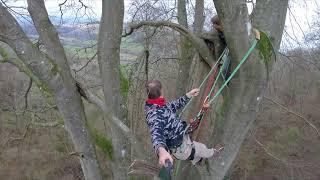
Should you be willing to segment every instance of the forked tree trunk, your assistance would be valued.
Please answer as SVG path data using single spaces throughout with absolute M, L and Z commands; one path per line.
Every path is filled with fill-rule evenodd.
M 215 143 L 221 143 L 225 144 L 225 150 L 219 159 L 210 161 L 210 175 L 203 176 L 203 179 L 215 179 L 219 180 L 223 179 L 235 158 L 247 133 L 253 122 L 256 118 L 256 114 L 267 84 L 266 72 L 266 68 L 263 61 L 258 54 L 257 48 L 231 82 L 229 86 L 229 91 L 224 94 L 224 101 L 218 108 L 215 120 L 215 129 L 213 138 Z M 249 22 L 246 4 L 239 0 L 236 1 L 228 0 L 223 1 L 218 0 L 214 1 L 219 17 L 222 21 L 224 28 L 224 32 L 229 49 L 230 49 L 232 61 L 232 71 L 247 51 L 253 38 L 252 32 L 250 28 L 251 23 Z M 281 39 L 284 26 L 288 2 L 287 0 L 281 2 L 274 0 L 270 1 L 258 0 L 253 19 L 253 26 L 258 29 L 266 32 L 271 36 L 276 53 L 278 50 Z M 272 62 L 268 66 L 272 67 Z
M 32 18 L 36 25 L 37 30 L 45 46 L 48 51 L 48 56 L 37 49 L 27 37 L 18 23 L 10 13 L 0 4 L 0 40 L 6 43 L 12 48 L 23 63 L 21 66 L 25 66 L 31 70 L 40 80 L 44 85 L 39 87 L 42 91 L 52 93 L 56 103 L 65 123 L 65 127 L 69 134 L 73 143 L 78 156 L 80 160 L 84 175 L 86 179 L 102 179 L 98 162 L 96 158 L 95 149 L 86 126 L 86 120 L 83 105 L 81 99 L 71 75 L 69 68 L 65 66 L 67 64 L 64 53 L 61 49 L 57 34 L 49 20 L 44 6 L 44 2 L 40 0 L 29 2 L 29 10 L 32 14 L 34 9 L 38 10 L 38 15 L 33 14 Z M 43 31 L 50 27 L 47 34 Z

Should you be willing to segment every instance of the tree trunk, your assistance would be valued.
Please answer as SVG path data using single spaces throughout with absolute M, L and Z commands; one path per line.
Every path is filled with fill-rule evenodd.
M 23 62 L 42 82 L 46 86 L 42 86 L 39 88 L 43 91 L 52 93 L 61 114 L 65 121 L 65 127 L 70 135 L 76 151 L 80 160 L 84 175 L 86 179 L 102 179 L 98 162 L 96 158 L 95 149 L 86 127 L 86 121 L 82 101 L 70 74 L 69 69 L 64 69 L 64 66 L 59 66 L 60 62 L 58 63 L 38 50 L 27 37 L 22 30 L 18 23 L 10 13 L 0 3 L 0 30 L 1 28 L 0 40 L 6 43 L 14 50 L 17 55 Z M 35 5 L 40 5 L 39 7 L 44 8 L 43 1 L 37 1 Z M 57 34 L 53 34 L 52 38 L 53 42 L 57 38 Z M 42 9 L 39 9 L 40 14 L 45 12 L 44 16 L 48 14 Z M 56 45 L 52 48 L 59 49 Z M 36 21 L 38 20 L 34 19 L 32 20 Z M 59 56 L 63 56 L 60 53 Z M 49 21 L 47 17 L 47 22 Z M 39 31 L 40 36 L 42 36 Z
M 179 44 L 180 48 L 180 58 L 178 75 L 177 82 L 177 86 L 176 95 L 177 97 L 182 95 L 186 93 L 186 89 L 188 85 L 190 66 L 191 68 L 191 62 L 193 58 L 195 52 L 190 41 L 184 36 L 180 34 L 180 40 Z M 188 25 L 186 7 L 186 1 L 184 0 L 178 0 L 178 20 L 179 24 L 188 29 Z
M 200 35 L 202 32 L 205 18 L 204 13 L 204 0 L 196 0 L 195 9 L 195 13 L 193 26 L 193 30 L 196 35 Z
M 111 112 L 117 117 L 122 117 L 120 110 L 121 105 L 120 82 L 120 49 L 122 29 L 123 24 L 124 8 L 124 4 L 123 0 L 110 0 L 108 1 L 102 1 L 102 15 L 100 23 L 98 46 L 98 58 L 101 76 L 103 83 L 103 88 L 106 106 L 106 114 Z M 112 164 L 113 178 L 116 179 L 127 179 L 126 171 L 127 167 L 126 166 L 128 150 L 126 146 L 126 141 L 125 137 L 118 128 L 113 128 L 116 126 L 109 126 L 111 133 L 113 149 L 113 166 Z M 108 120 L 110 122 L 112 121 Z
M 257 111 L 267 84 L 266 77 L 266 69 L 256 50 L 249 58 L 246 63 L 242 66 L 237 74 L 230 83 L 229 90 L 224 97 L 223 103 L 219 106 L 215 121 L 215 129 L 213 138 L 216 143 L 223 143 L 225 146 L 225 150 L 219 159 L 210 161 L 210 175 L 203 175 L 204 179 L 215 179 L 219 180 L 223 179 L 235 158 L 248 131 L 256 117 Z M 232 68 L 233 70 L 240 60 L 247 51 L 250 45 L 249 39 L 253 39 L 249 22 L 246 4 L 242 0 L 234 1 L 229 0 L 221 1 L 214 1 L 216 9 L 224 27 L 224 32 L 229 49 L 230 49 L 232 62 Z M 269 33 L 274 41 L 275 52 L 277 52 L 282 35 L 286 14 L 286 10 L 288 5 L 288 1 L 284 1 L 280 2 L 275 0 L 269 1 L 257 1 L 257 5 L 255 12 L 254 24 L 256 28 Z

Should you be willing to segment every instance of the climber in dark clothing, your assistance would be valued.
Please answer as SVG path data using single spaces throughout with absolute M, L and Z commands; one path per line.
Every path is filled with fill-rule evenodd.
M 155 151 L 159 158 L 159 165 L 164 166 L 166 160 L 170 160 L 173 164 L 173 160 L 169 152 L 171 152 L 177 159 L 184 160 L 191 160 L 194 165 L 198 162 L 203 158 L 209 158 L 213 156 L 218 154 L 222 149 L 217 150 L 213 148 L 209 149 L 204 144 L 197 142 L 191 140 L 188 134 L 186 134 L 187 123 L 179 118 L 176 114 L 177 111 L 185 106 L 192 96 L 198 96 L 200 89 L 194 89 L 184 95 L 176 100 L 167 103 L 163 96 L 163 92 L 161 82 L 157 80 L 151 80 L 147 82 L 146 87 L 148 95 L 148 99 L 146 102 L 145 109 L 147 122 L 151 135 L 151 140 Z
M 225 48 L 227 48 L 227 45 L 223 31 L 224 31 L 222 24 L 218 16 L 217 15 L 212 18 L 211 19 L 211 20 L 214 30 L 216 30 L 218 34 L 220 41 L 221 48 L 218 49 L 220 49 L 219 56 Z M 228 53 L 225 53 L 225 56 L 222 58 L 225 62 L 223 67 L 222 68 L 222 74 L 225 80 L 226 79 L 230 76 L 230 71 L 231 62 L 231 58 L 229 54 L 229 50 L 227 49 Z
M 213 26 L 213 28 L 217 31 L 219 36 L 220 42 L 223 46 L 224 49 L 227 46 L 223 32 L 223 28 L 222 24 L 217 15 L 215 16 L 212 18 L 211 17 L 211 22 Z

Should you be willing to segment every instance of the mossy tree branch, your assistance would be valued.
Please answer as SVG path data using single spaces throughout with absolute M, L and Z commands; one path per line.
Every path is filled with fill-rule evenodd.
M 0 59 L 0 62 L 5 63 L 9 63 L 17 67 L 20 71 L 24 73 L 31 78 L 32 81 L 36 83 L 36 84 L 40 89 L 41 90 L 45 90 L 42 92 L 44 92 L 46 96 L 52 96 L 51 92 L 48 89 L 47 85 L 41 82 L 41 81 L 25 64 L 25 63 L 18 58 L 11 57 L 10 58 L 9 53 L 7 53 L 5 48 L 0 45 L 0 54 L 2 57 L 2 59 Z

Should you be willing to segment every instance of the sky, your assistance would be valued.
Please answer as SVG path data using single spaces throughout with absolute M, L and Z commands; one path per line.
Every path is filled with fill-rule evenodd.
M 320 9 L 320 0 L 290 0 L 288 12 L 285 27 L 284 38 L 286 38 L 286 41 L 291 42 L 287 45 L 289 49 L 291 46 L 307 46 L 303 43 L 307 32 L 309 32 L 316 15 L 316 11 Z M 66 19 L 69 17 L 73 17 L 73 19 L 76 15 L 79 19 L 83 19 L 95 17 L 92 21 L 99 19 L 102 9 L 101 0 L 82 0 L 87 6 L 91 7 L 86 12 L 88 16 L 83 16 L 84 11 L 79 11 L 77 15 L 77 7 L 80 8 L 80 5 L 77 0 L 68 0 L 62 10 L 64 11 L 63 18 Z M 61 16 L 60 10 L 58 4 L 64 2 L 64 0 L 45 0 L 45 2 L 49 15 L 54 16 Z M 125 0 L 125 14 L 124 21 L 130 21 L 130 16 L 126 13 L 131 4 L 134 0 Z M 26 0 L 13 0 L 9 3 L 18 6 L 27 6 Z M 213 7 L 213 0 L 206 0 L 206 7 Z M 250 12 L 251 7 L 248 6 Z M 165 0 L 168 1 L 173 1 L 171 0 Z

